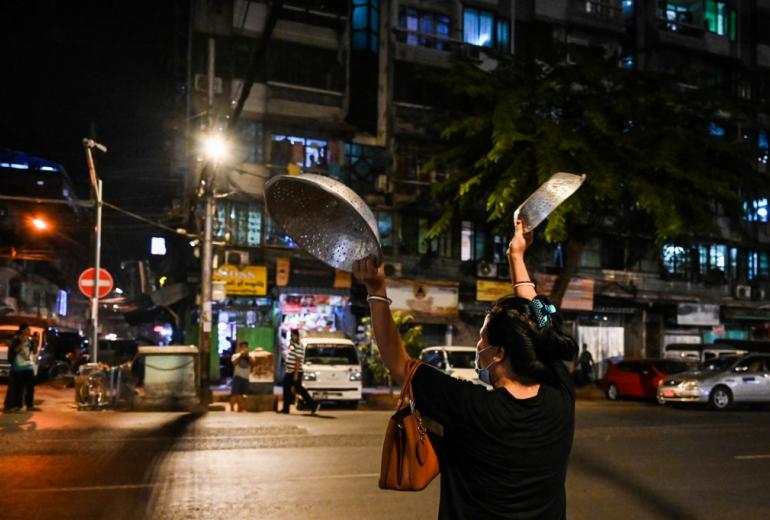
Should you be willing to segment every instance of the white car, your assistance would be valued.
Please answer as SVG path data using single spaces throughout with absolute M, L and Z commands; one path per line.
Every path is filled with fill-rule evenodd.
M 451 376 L 461 380 L 466 380 L 481 385 L 488 386 L 479 379 L 475 369 L 475 365 L 476 347 L 470 346 L 435 346 L 423 349 L 420 354 L 420 360 L 427 364 L 435 367 Z
M 314 399 L 321 401 L 333 401 L 345 404 L 355 409 L 362 396 L 362 369 L 354 343 L 349 339 L 337 337 L 321 336 L 319 337 L 307 337 L 299 339 L 305 350 L 305 357 L 303 365 L 303 385 Z

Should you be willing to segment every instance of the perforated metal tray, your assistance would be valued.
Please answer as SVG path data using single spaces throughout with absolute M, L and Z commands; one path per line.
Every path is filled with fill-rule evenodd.
M 352 189 L 335 179 L 313 174 L 281 175 L 268 180 L 265 187 L 265 200 L 269 215 L 299 246 L 320 260 L 333 267 L 350 271 L 354 261 L 374 254 L 379 265 L 382 260 L 382 250 L 380 245 L 377 222 L 370 208 Z
M 587 176 L 560 172 L 554 174 L 520 205 L 514 213 L 514 225 L 517 218 L 522 219 L 525 234 L 534 229 L 541 223 L 561 204 L 577 191 Z

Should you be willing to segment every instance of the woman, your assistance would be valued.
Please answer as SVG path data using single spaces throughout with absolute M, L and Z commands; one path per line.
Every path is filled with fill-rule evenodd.
M 442 425 L 443 440 L 438 451 L 441 471 L 440 519 L 518 518 L 559 519 L 566 517 L 565 477 L 574 431 L 574 394 L 568 373 L 562 361 L 573 359 L 577 348 L 573 339 L 561 333 L 560 322 L 554 307 L 538 296 L 528 274 L 524 259 L 527 242 L 520 220 L 507 252 L 514 293 L 495 302 L 485 319 L 477 346 L 476 369 L 481 379 L 492 385 L 492 392 L 472 383 L 457 380 L 427 365 L 419 366 L 412 383 L 416 406 L 423 415 Z M 354 263 L 353 273 L 367 288 L 374 332 L 382 358 L 396 380 L 403 383 L 408 357 L 390 312 L 383 272 L 370 257 Z

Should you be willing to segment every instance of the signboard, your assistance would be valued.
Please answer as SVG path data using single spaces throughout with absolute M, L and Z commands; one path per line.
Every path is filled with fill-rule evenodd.
M 267 294 L 267 268 L 264 266 L 246 266 L 240 267 L 230 264 L 224 264 L 215 270 L 212 276 L 212 281 L 221 281 L 225 282 L 225 291 L 228 296 L 261 296 Z
M 288 285 L 290 272 L 290 259 L 285 257 L 277 257 L 276 260 L 276 285 L 280 287 L 284 287 Z
M 720 325 L 720 306 L 715 304 L 681 303 L 677 305 L 677 325 L 715 326 Z
M 581 278 L 573 277 L 570 281 L 561 303 L 561 308 L 567 310 L 573 310 L 592 311 L 594 307 L 594 289 L 595 281 L 591 278 Z M 551 293 L 554 285 L 557 279 L 557 275 L 541 273 L 537 273 L 534 278 L 537 284 L 537 294 L 548 297 Z
M 495 301 L 501 297 L 513 294 L 513 290 L 512 285 L 508 282 L 493 280 L 487 280 L 477 279 L 476 284 L 476 301 Z
M 78 286 L 80 290 L 87 298 L 94 298 L 94 289 L 97 284 L 95 282 L 95 269 L 91 267 L 84 270 L 78 278 Z M 98 291 L 98 297 L 102 298 L 108 295 L 112 290 L 114 286 L 113 276 L 104 268 L 100 268 L 99 272 Z
M 440 318 L 435 321 L 450 321 L 458 316 L 459 290 L 459 282 L 426 281 L 392 278 L 387 280 L 387 289 L 388 297 L 392 299 L 391 308 L 412 314 L 416 321 L 432 321 L 431 318 Z

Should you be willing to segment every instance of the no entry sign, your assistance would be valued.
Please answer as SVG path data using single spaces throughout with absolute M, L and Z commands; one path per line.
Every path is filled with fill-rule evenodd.
M 95 269 L 92 267 L 83 271 L 79 277 L 78 282 L 78 286 L 81 292 L 88 298 L 93 298 L 96 285 L 95 280 Z M 113 277 L 111 275 L 106 269 L 100 268 L 99 272 L 98 291 L 99 298 L 104 297 L 110 293 L 114 285 Z

